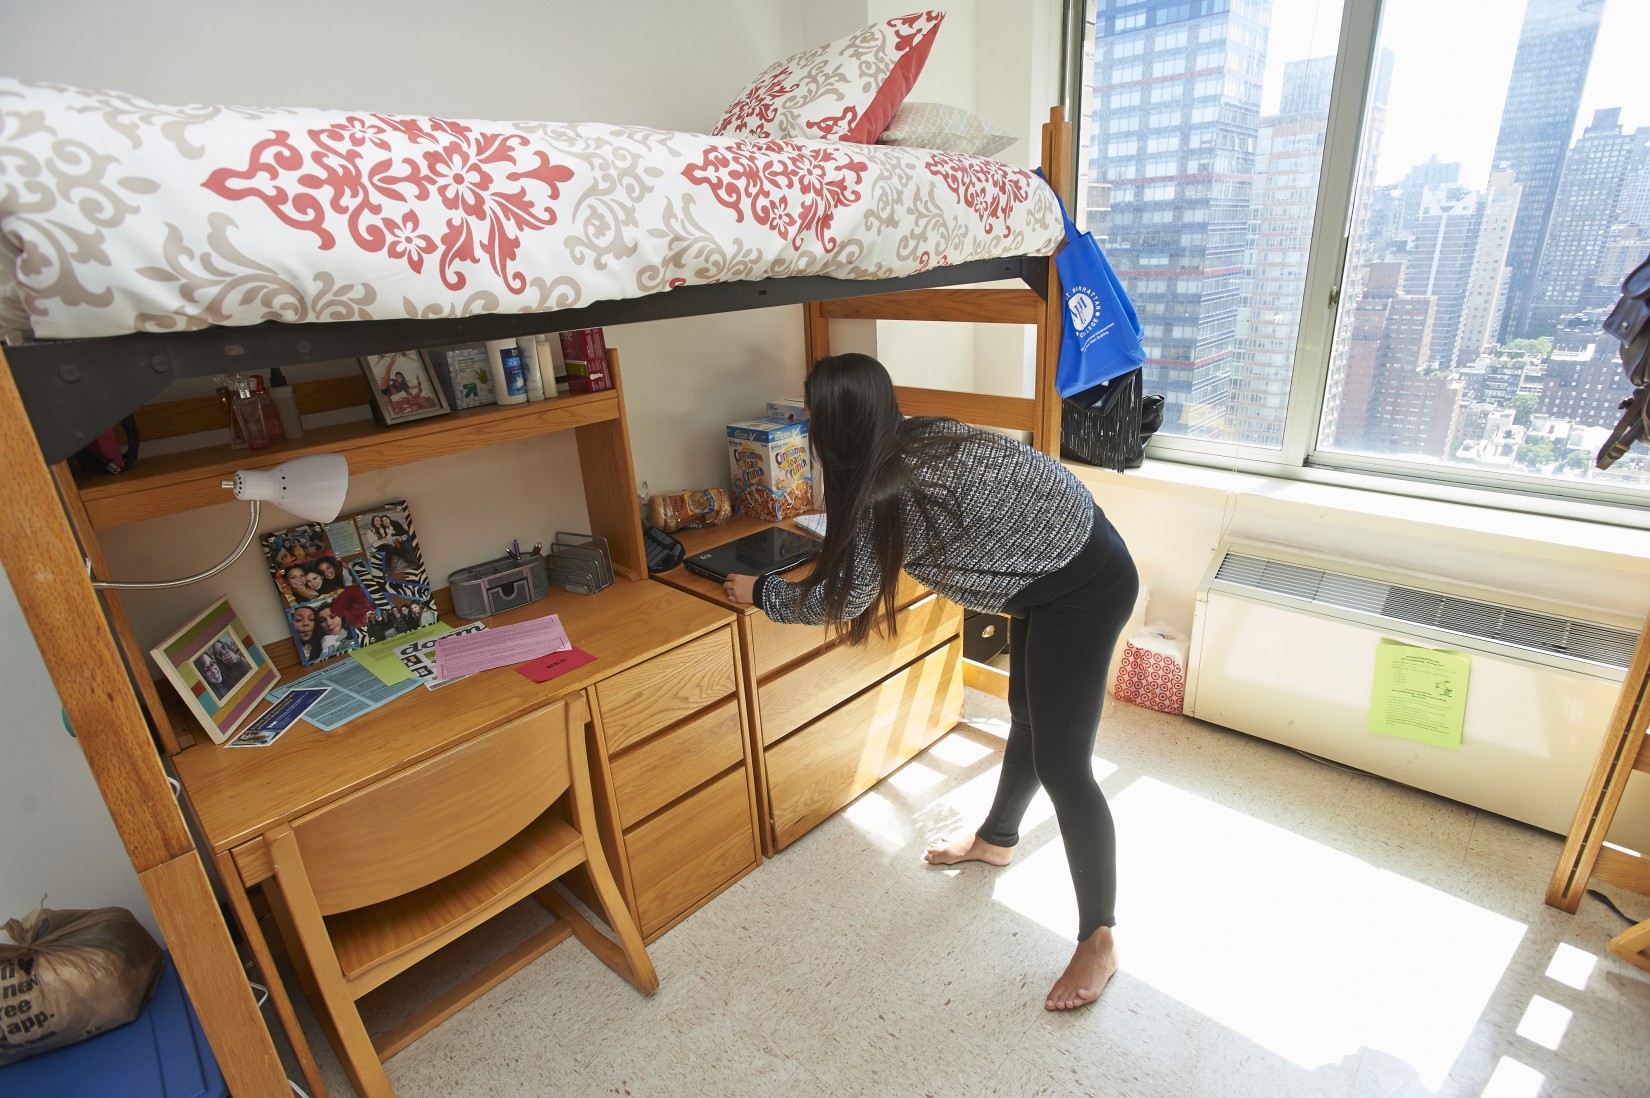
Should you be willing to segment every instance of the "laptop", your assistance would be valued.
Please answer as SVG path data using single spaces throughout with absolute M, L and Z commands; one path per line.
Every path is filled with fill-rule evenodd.
M 770 527 L 702 552 L 687 556 L 683 563 L 690 571 L 720 582 L 732 573 L 759 577 L 788 571 L 808 561 L 818 554 L 822 545 L 820 540 L 805 534 L 776 527 Z

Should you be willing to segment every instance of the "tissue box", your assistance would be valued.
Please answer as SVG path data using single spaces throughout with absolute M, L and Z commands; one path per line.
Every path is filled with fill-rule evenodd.
M 1117 699 L 1146 709 L 1177 714 L 1184 712 L 1184 696 L 1187 650 L 1187 638 L 1172 628 L 1158 625 L 1149 627 L 1130 636 L 1121 660 L 1113 693 Z
M 470 408 L 497 403 L 492 383 L 486 347 L 482 344 L 476 344 L 426 350 L 422 352 L 426 363 L 447 396 L 450 407 L 455 410 Z
M 804 421 L 790 423 L 769 419 L 757 419 L 728 425 L 726 431 L 729 449 L 731 492 L 736 511 L 770 521 L 778 521 L 807 512 L 814 507 L 808 443 L 808 424 Z
M 785 422 L 806 422 L 808 418 L 804 397 L 792 397 L 768 401 L 764 418 Z
M 613 383 L 608 364 L 604 333 L 600 327 L 561 332 L 559 336 L 564 368 L 570 392 L 574 394 L 602 391 L 612 389 Z

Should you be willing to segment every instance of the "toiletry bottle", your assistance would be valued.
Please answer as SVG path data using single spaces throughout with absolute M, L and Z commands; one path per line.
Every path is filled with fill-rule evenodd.
M 487 340 L 489 364 L 497 373 L 495 380 L 495 398 L 498 405 L 511 405 L 527 402 L 526 384 L 520 349 L 514 339 Z
M 545 397 L 541 367 L 538 352 L 538 336 L 527 336 L 516 339 L 523 366 L 526 395 L 528 402 L 542 401 Z
M 230 406 L 246 448 L 255 450 L 267 447 L 269 443 L 262 406 L 254 394 L 249 380 L 238 375 L 231 379 L 230 396 Z
M 280 367 L 273 367 L 270 372 L 268 391 L 278 411 L 282 427 L 287 439 L 298 439 L 305 433 L 298 409 L 295 394 L 286 379 Z
M 287 440 L 278 409 L 269 394 L 262 376 L 254 373 L 250 378 L 254 398 L 257 403 L 264 422 L 265 432 L 270 444 L 281 443 Z
M 229 448 L 237 450 L 247 448 L 247 444 L 241 432 L 239 419 L 233 407 L 236 393 L 235 387 L 236 375 L 216 374 L 214 380 L 215 391 L 219 399 L 222 410 L 230 430 Z
M 546 399 L 554 399 L 559 395 L 555 379 L 555 355 L 559 350 L 559 338 L 554 335 L 538 335 L 535 340 L 538 358 L 541 388 Z

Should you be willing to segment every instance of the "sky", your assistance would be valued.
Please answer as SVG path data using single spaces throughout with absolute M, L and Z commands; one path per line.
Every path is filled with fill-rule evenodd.
M 1481 188 L 1486 181 L 1524 11 L 1521 0 L 1385 0 L 1380 41 L 1396 55 L 1386 125 L 1376 183 L 1393 183 L 1436 152 L 1440 160 L 1460 162 L 1462 185 Z M 1650 43 L 1650 3 L 1645 0 L 1607 0 L 1574 132 L 1578 134 L 1590 120 L 1595 108 L 1619 106 L 1624 130 L 1650 125 L 1650 96 L 1643 91 L 1644 43 Z M 1274 111 L 1280 94 L 1285 62 L 1334 53 L 1339 33 L 1340 0 L 1273 0 L 1262 111 Z

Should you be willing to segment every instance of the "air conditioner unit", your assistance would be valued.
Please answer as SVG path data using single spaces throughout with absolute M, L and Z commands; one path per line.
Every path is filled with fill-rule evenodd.
M 1217 550 L 1198 592 L 1186 687 L 1186 713 L 1203 721 L 1264 738 L 1560 834 L 1567 833 L 1596 759 L 1638 638 L 1632 621 L 1595 621 L 1504 592 L 1488 591 L 1255 545 L 1228 543 Z M 1367 731 L 1377 646 L 1383 639 L 1465 653 L 1471 660 L 1461 748 L 1453 750 Z M 1650 851 L 1650 789 L 1628 787 L 1608 838 L 1635 851 Z

